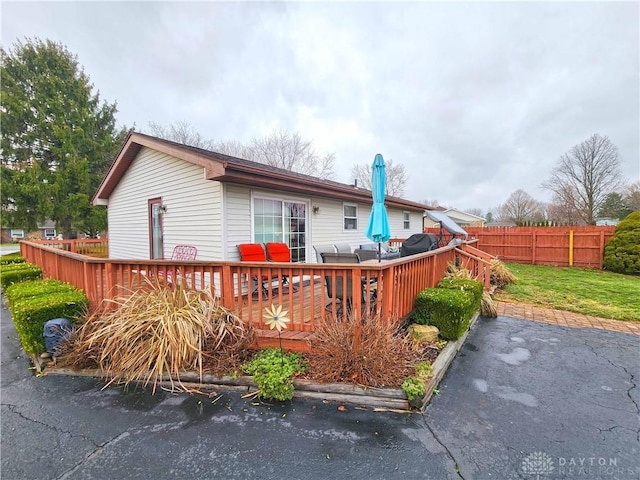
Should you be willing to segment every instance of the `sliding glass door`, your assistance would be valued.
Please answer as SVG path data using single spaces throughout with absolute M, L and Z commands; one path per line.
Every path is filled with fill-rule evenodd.
M 290 248 L 293 262 L 306 262 L 306 256 L 307 205 L 305 202 L 285 201 L 255 197 L 253 201 L 254 242 L 258 243 L 277 242 L 286 243 Z

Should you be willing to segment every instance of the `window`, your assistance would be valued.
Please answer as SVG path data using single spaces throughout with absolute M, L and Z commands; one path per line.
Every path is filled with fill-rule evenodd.
M 403 226 L 405 230 L 409 230 L 410 228 L 410 212 L 405 212 L 407 211 L 403 212 Z
M 343 230 L 358 230 L 357 220 L 358 222 L 358 209 L 357 205 L 353 204 L 348 204 L 344 203 L 343 206 Z
M 24 230 L 22 229 L 11 229 L 11 238 L 24 238 Z
M 303 202 L 286 201 L 255 197 L 253 203 L 254 243 L 285 242 L 290 248 L 293 262 L 306 262 L 306 218 L 307 204 Z
M 148 200 L 149 235 L 150 249 L 150 259 L 164 259 L 163 232 L 163 223 L 162 218 L 164 211 L 161 198 L 156 198 Z
M 48 240 L 54 239 L 56 236 L 56 230 L 54 229 L 45 229 L 44 232 L 44 238 Z

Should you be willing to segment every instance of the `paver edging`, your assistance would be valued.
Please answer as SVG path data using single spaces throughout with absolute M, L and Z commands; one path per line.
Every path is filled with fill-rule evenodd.
M 302 398 L 306 399 L 347 403 L 362 407 L 377 409 L 386 409 L 405 412 L 416 411 L 421 412 L 428 404 L 434 392 L 479 317 L 479 312 L 472 317 L 468 330 L 456 341 L 449 341 L 433 363 L 433 375 L 426 384 L 425 393 L 419 408 L 411 408 L 406 395 L 401 388 L 387 388 L 365 387 L 347 383 L 318 383 L 304 379 L 294 379 L 294 398 Z M 180 377 L 180 382 L 173 378 L 173 384 L 180 384 L 185 387 L 196 390 L 209 390 L 214 389 L 243 391 L 247 393 L 254 391 L 258 388 L 250 376 L 230 377 L 232 376 L 219 377 L 203 373 L 202 380 L 197 372 L 184 372 Z M 64 367 L 48 366 L 44 371 L 46 375 L 61 375 L 83 377 L 101 378 L 97 369 L 87 369 L 77 370 Z M 169 388 L 172 384 L 171 377 L 165 374 L 159 385 Z

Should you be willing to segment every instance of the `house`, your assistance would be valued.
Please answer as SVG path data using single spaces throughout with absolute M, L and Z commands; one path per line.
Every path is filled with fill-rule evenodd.
M 603 217 L 596 220 L 596 225 L 599 226 L 617 226 L 620 221 L 620 219 L 607 217 Z
M 1 242 L 4 243 L 18 242 L 20 240 L 26 239 L 27 237 L 45 240 L 53 240 L 56 236 L 56 230 L 55 223 L 51 220 L 47 219 L 44 223 L 37 223 L 38 230 L 32 232 L 28 232 L 23 228 L 12 228 L 8 226 L 3 226 L 1 230 Z
M 484 226 L 485 218 L 452 208 L 442 210 L 443 212 L 461 227 L 473 227 L 477 226 L 480 227 Z M 424 219 L 424 228 L 430 228 L 436 227 L 439 225 L 425 216 Z
M 290 246 L 293 262 L 316 262 L 312 246 L 342 243 L 349 243 L 353 249 L 369 241 L 365 235 L 372 204 L 371 192 L 351 185 L 321 179 L 133 132 L 128 136 L 102 182 L 93 200 L 94 204 L 108 207 L 109 259 L 153 259 L 170 258 L 174 245 L 186 243 L 198 247 L 198 260 L 223 261 L 239 261 L 237 245 L 243 243 L 285 242 Z M 393 238 L 406 238 L 423 230 L 422 218 L 426 205 L 394 197 L 386 197 L 386 203 Z

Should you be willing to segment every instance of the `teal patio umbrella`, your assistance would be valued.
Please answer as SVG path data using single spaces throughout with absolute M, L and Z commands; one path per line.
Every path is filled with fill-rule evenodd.
M 366 236 L 372 241 L 378 243 L 378 260 L 381 261 L 381 242 L 385 242 L 389 240 L 391 235 L 386 208 L 384 204 L 386 184 L 386 169 L 384 160 L 381 154 L 377 154 L 372 165 L 372 191 L 373 205 L 366 232 Z

